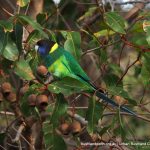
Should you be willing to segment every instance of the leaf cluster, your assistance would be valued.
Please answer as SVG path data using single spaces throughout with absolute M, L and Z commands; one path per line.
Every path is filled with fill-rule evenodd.
M 84 93 L 90 90 L 87 86 L 72 78 L 64 78 L 61 80 L 57 80 L 48 85 L 45 85 L 45 76 L 39 76 L 37 79 L 37 67 L 42 64 L 34 49 L 35 43 L 40 39 L 50 39 L 57 42 L 70 52 L 83 67 L 98 87 L 104 89 L 110 98 L 114 98 L 119 105 L 126 104 L 138 113 L 149 113 L 149 105 L 145 106 L 149 98 L 150 72 L 150 16 L 149 12 L 144 12 L 140 13 L 131 21 L 126 20 L 124 16 L 118 11 L 111 12 L 109 6 L 85 5 L 78 4 L 73 1 L 61 1 L 59 6 L 50 1 L 44 1 L 43 12 L 40 12 L 34 19 L 29 15 L 18 13 L 11 16 L 6 20 L 0 20 L 0 84 L 7 81 L 13 85 L 13 90 L 16 94 L 18 99 L 15 106 L 21 113 L 24 119 L 23 121 L 27 124 L 30 117 L 34 117 L 35 123 L 40 123 L 40 136 L 44 137 L 44 141 L 41 140 L 41 144 L 45 149 L 64 150 L 71 146 L 79 149 L 82 145 L 82 142 L 102 142 L 106 143 L 112 140 L 112 137 L 116 137 L 114 141 L 118 143 L 117 139 L 121 138 L 122 141 L 129 142 L 129 136 L 134 140 L 134 136 L 140 136 L 143 140 L 150 135 L 142 129 L 143 125 L 148 130 L 148 125 L 142 121 L 127 116 L 123 117 L 121 112 L 110 107 L 106 108 L 107 104 L 102 105 L 96 97 L 90 93 Z M 45 95 L 49 98 L 45 105 L 42 100 L 39 106 L 34 100 L 34 107 L 29 104 L 28 97 L 33 94 L 37 95 Z M 0 89 L 0 110 L 13 112 L 17 110 L 11 108 L 5 96 Z M 30 0 L 17 0 L 18 9 L 27 9 L 30 4 Z M 72 127 L 75 119 L 78 123 L 81 129 L 79 130 L 75 128 L 79 133 L 74 134 Z M 68 133 L 68 135 L 64 135 L 59 128 L 63 124 L 67 124 L 67 128 L 64 133 Z M 6 136 L 3 131 L 0 135 L 0 144 Z M 21 94 L 20 92 L 27 84 L 28 88 Z M 25 31 L 29 34 L 24 38 Z M 85 104 L 82 106 L 78 100 Z M 18 116 L 14 113 L 15 120 Z M 68 143 L 66 142 L 68 137 L 70 139 Z M 71 111 L 73 115 L 67 112 Z M 142 133 L 137 131 L 143 131 Z M 80 11 L 75 11 L 77 9 Z

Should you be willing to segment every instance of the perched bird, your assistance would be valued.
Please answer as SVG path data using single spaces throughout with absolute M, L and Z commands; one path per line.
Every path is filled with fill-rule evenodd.
M 120 110 L 131 114 L 135 116 L 136 116 L 136 113 L 135 113 L 124 106 L 119 106 L 115 101 L 109 98 L 100 90 L 92 83 L 90 79 L 87 75 L 83 70 L 75 58 L 66 50 L 62 47 L 60 46 L 56 43 L 50 40 L 44 39 L 39 41 L 38 41 L 36 45 L 35 44 L 35 49 L 38 53 L 43 61 L 49 72 L 54 76 L 60 79 L 60 80 L 65 77 L 70 77 L 75 79 L 83 83 L 89 87 L 90 91 L 91 91 L 96 94 L 96 96 L 103 100 L 105 102 L 119 108 L 120 107 Z

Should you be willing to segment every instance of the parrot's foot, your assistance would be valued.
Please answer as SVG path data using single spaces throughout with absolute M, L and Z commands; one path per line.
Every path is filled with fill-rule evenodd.
M 51 84 L 51 83 L 55 81 L 55 80 L 51 73 L 48 72 L 45 77 L 44 82 L 45 85 Z

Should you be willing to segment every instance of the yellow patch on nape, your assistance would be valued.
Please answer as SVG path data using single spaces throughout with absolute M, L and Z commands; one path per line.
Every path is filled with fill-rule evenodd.
M 51 53 L 55 51 L 58 47 L 58 45 L 59 44 L 55 43 L 50 50 L 49 54 L 50 53 Z

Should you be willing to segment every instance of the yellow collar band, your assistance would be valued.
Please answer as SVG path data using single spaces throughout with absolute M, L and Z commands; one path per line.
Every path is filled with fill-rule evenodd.
M 50 53 L 51 53 L 55 51 L 58 47 L 58 45 L 59 44 L 55 43 L 50 50 L 49 54 Z

